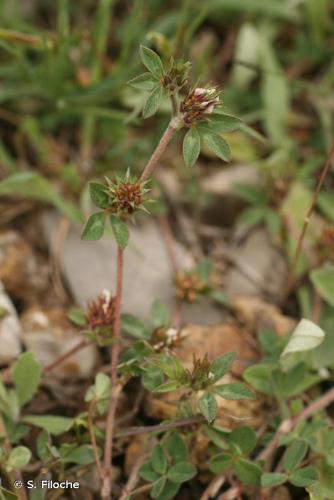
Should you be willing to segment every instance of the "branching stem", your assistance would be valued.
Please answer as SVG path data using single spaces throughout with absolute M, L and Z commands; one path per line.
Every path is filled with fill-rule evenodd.
M 146 181 L 152 174 L 156 166 L 158 161 L 165 150 L 167 146 L 177 130 L 177 128 L 174 120 L 172 119 L 166 129 L 160 141 L 147 164 L 144 169 L 140 178 L 140 182 Z

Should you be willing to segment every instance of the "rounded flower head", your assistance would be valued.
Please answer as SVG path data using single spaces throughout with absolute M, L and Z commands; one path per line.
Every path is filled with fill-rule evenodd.
M 176 274 L 175 279 L 176 295 L 179 300 L 184 301 L 190 303 L 194 303 L 199 297 L 206 289 L 206 284 L 199 278 L 195 272 L 180 271 Z
M 104 290 L 97 298 L 89 304 L 86 316 L 87 323 L 89 327 L 93 330 L 99 329 L 108 328 L 112 327 L 114 322 L 115 316 L 115 302 L 114 298 L 108 290 Z
M 177 89 L 179 90 L 183 88 L 187 84 L 188 80 L 188 76 L 191 65 L 189 62 L 185 63 L 176 63 L 172 57 L 170 62 L 170 66 L 168 70 L 164 74 L 161 80 L 162 86 L 171 92 L 173 92 Z
M 112 212 L 124 216 L 131 215 L 138 210 L 145 210 L 143 204 L 146 200 L 146 194 L 149 190 L 145 188 L 145 182 L 140 182 L 130 177 L 129 173 L 128 171 L 124 179 L 117 178 L 114 182 L 107 178 L 106 177 L 107 185 L 107 191 L 110 197 L 110 208 Z
M 216 87 L 204 88 L 197 87 L 189 92 L 182 102 L 180 108 L 185 125 L 189 127 L 197 122 L 205 119 L 207 115 L 212 113 L 216 107 L 222 104 L 222 102 L 219 97 L 219 92 Z

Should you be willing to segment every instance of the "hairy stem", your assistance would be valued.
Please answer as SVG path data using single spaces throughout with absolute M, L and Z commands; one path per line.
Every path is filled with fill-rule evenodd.
M 143 182 L 147 180 L 152 174 L 156 166 L 158 161 L 178 128 L 173 124 L 173 120 L 171 120 L 160 141 L 144 169 L 140 178 L 140 181 Z
M 120 391 L 120 387 L 118 383 L 118 379 L 117 368 L 120 349 L 121 329 L 121 303 L 123 283 L 123 270 L 124 250 L 118 246 L 117 255 L 117 280 L 115 302 L 115 316 L 113 330 L 115 342 L 112 346 L 111 373 L 111 387 L 108 411 L 106 423 L 106 430 L 104 454 L 102 493 L 102 498 L 105 500 L 111 498 L 112 484 L 112 449 L 114 433 L 114 426 L 117 402 Z
M 321 190 L 329 170 L 331 163 L 331 161 L 334 156 L 334 142 L 324 162 L 322 171 L 315 190 L 313 196 L 310 206 L 305 217 L 302 229 L 298 238 L 296 249 L 292 260 L 290 278 L 287 284 L 285 297 L 289 294 L 294 283 L 298 264 L 301 252 L 304 239 L 307 231 L 311 216 L 316 206 L 319 196 Z

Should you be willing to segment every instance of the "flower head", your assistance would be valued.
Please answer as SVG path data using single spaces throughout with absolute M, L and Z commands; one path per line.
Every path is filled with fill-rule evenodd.
M 175 279 L 176 295 L 178 299 L 185 302 L 192 303 L 196 302 L 201 294 L 203 294 L 207 288 L 207 286 L 198 276 L 195 271 L 180 271 L 176 274 Z
M 196 357 L 195 353 L 193 356 L 193 364 L 192 369 L 186 369 L 186 378 L 189 385 L 195 390 L 201 390 L 203 389 L 212 383 L 213 375 L 211 371 L 212 363 L 209 361 L 207 353 L 202 359 Z
M 187 84 L 189 71 L 191 66 L 191 62 L 181 63 L 176 63 L 172 57 L 170 62 L 170 66 L 168 70 L 164 72 L 161 82 L 162 86 L 171 92 L 173 92 L 178 89 L 179 90 L 183 88 Z
M 222 104 L 219 95 L 219 91 L 214 87 L 205 88 L 197 87 L 189 92 L 182 102 L 180 108 L 183 118 L 184 124 L 189 127 L 198 122 L 205 119 L 207 115 L 212 113 L 216 107 Z
M 146 210 L 143 204 L 146 201 L 145 196 L 149 190 L 145 186 L 146 182 L 140 182 L 130 177 L 129 171 L 127 171 L 124 179 L 117 178 L 114 182 L 107 178 L 106 177 L 107 189 L 110 198 L 110 210 L 114 213 L 125 216 L 130 215 L 139 210 Z
M 115 315 L 115 304 L 114 298 L 111 294 L 109 290 L 104 290 L 97 298 L 89 304 L 86 316 L 87 323 L 89 327 L 93 330 L 104 328 L 108 328 L 113 326 Z

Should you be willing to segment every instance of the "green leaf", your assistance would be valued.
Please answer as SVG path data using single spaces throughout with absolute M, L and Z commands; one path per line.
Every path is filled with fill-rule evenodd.
M 332 222 L 334 222 L 334 202 L 332 194 L 330 190 L 327 192 L 320 193 L 318 200 L 318 205 L 321 210 L 328 219 Z
M 217 134 L 204 134 L 204 140 L 207 145 L 211 151 L 215 154 L 221 159 L 227 162 L 229 162 L 231 157 L 230 149 L 228 144 L 222 137 Z
M 231 352 L 224 355 L 224 356 L 220 357 L 213 362 L 211 366 L 211 372 L 214 376 L 213 381 L 215 382 L 222 378 L 230 369 L 234 361 L 236 356 L 235 353 Z
M 212 259 L 208 258 L 203 258 L 195 267 L 194 269 L 199 279 L 204 283 L 208 284 L 213 271 L 213 263 Z
M 30 424 L 35 426 L 44 429 L 51 434 L 55 436 L 60 435 L 68 431 L 72 427 L 74 423 L 74 419 L 68 417 L 56 416 L 48 415 L 50 416 L 44 416 L 28 415 L 23 418 L 23 421 Z
M 60 454 L 62 462 L 66 464 L 70 463 L 80 465 L 86 465 L 94 463 L 94 454 L 91 446 L 87 445 L 82 445 L 73 447 L 72 445 L 65 444 L 60 447 Z
M 24 352 L 15 363 L 13 368 L 12 375 L 13 381 L 15 385 L 17 395 L 20 406 L 22 406 L 29 401 L 30 401 L 37 390 L 41 377 L 41 367 L 33 352 Z
M 229 469 L 232 464 L 232 459 L 231 455 L 224 453 L 220 453 L 212 457 L 209 463 L 209 467 L 211 471 L 217 474 L 220 474 L 224 472 Z
M 147 461 L 140 467 L 139 472 L 139 476 L 149 482 L 153 482 L 157 480 L 160 477 L 158 473 L 153 470 L 155 469 L 153 469 L 150 461 Z
M 195 467 L 191 463 L 184 461 L 177 463 L 168 470 L 167 476 L 170 481 L 177 483 L 182 483 L 191 479 L 196 475 L 197 471 Z
M 143 118 L 147 118 L 153 116 L 157 111 L 160 105 L 162 99 L 163 93 L 163 89 L 159 86 L 154 89 L 148 97 L 143 107 Z
M 141 45 L 140 50 L 140 55 L 142 62 L 147 69 L 155 76 L 158 77 L 162 76 L 163 70 L 163 65 L 161 60 L 157 53 L 145 46 Z
M 264 220 L 266 211 L 265 210 L 262 206 L 257 206 L 255 207 L 251 207 L 243 211 L 242 213 L 238 218 L 238 222 L 239 224 L 243 224 L 247 226 L 251 226 L 259 223 Z
M 258 465 L 253 462 L 243 459 L 239 459 L 235 464 L 235 472 L 239 479 L 246 485 L 259 486 L 261 481 L 261 469 Z
M 250 185 L 239 183 L 235 184 L 235 185 L 233 190 L 244 200 L 249 203 L 253 205 L 258 205 L 260 201 L 262 205 L 264 202 L 265 204 L 265 198 L 263 195 L 263 191 L 258 188 Z
M 268 230 L 273 236 L 278 235 L 282 227 L 282 223 L 280 215 L 273 210 L 269 209 L 267 209 L 265 213 L 265 219 Z
M 231 132 L 237 130 L 241 126 L 242 122 L 239 118 L 228 114 L 222 114 L 214 113 L 216 114 L 211 114 L 209 120 L 208 124 L 209 126 L 213 125 L 214 129 L 215 129 L 219 132 Z
M 193 166 L 197 160 L 199 156 L 201 143 L 200 136 L 196 128 L 190 128 L 184 137 L 183 144 L 183 156 L 185 164 L 189 167 Z
M 232 85 L 235 86 L 244 91 L 256 77 L 258 73 L 251 67 L 258 63 L 258 32 L 256 27 L 252 24 L 248 22 L 243 22 L 238 32 L 236 42 L 236 46 L 234 54 L 235 62 L 232 71 Z M 239 61 L 251 66 L 248 67 L 243 64 L 239 64 Z
M 166 454 L 163 448 L 160 444 L 159 444 L 154 447 L 152 455 L 151 462 L 153 468 L 156 472 L 160 474 L 164 474 L 167 470 L 168 462 Z
M 297 470 L 290 475 L 289 479 L 291 483 L 295 486 L 300 487 L 307 487 L 311 485 L 313 483 L 318 480 L 318 474 L 316 469 L 312 466 L 308 466 Z
M 107 193 L 106 192 L 106 187 L 104 184 L 96 182 L 90 182 L 89 185 L 89 191 L 91 199 L 95 206 L 96 206 L 103 209 L 108 207 L 109 201 L 109 197 Z
M 321 297 L 329 304 L 334 307 L 334 266 L 328 263 L 323 266 L 311 272 L 310 275 L 311 280 L 316 290 Z
M 254 394 L 248 387 L 243 384 L 239 383 L 233 383 L 229 384 L 225 384 L 213 387 L 215 394 L 228 400 L 237 400 L 250 399 L 254 399 Z
M 43 461 L 46 461 L 50 454 L 50 450 L 51 442 L 50 437 L 47 431 L 43 430 L 39 433 L 39 434 L 36 441 L 36 449 L 38 457 Z
M 166 478 L 164 477 L 160 477 L 157 481 L 156 480 L 152 486 L 150 493 L 151 497 L 155 499 L 159 498 L 159 497 L 163 491 L 164 488 L 166 483 Z
M 0 379 L 0 410 L 4 415 L 9 416 L 11 420 L 15 421 L 18 419 L 20 412 L 20 408 L 17 394 L 14 389 L 6 389 Z
M 17 500 L 17 495 L 6 489 L 0 486 L 0 500 Z
M 261 486 L 264 487 L 273 487 L 278 486 L 286 482 L 288 478 L 286 474 L 278 473 L 264 473 L 261 477 Z
M 283 465 L 284 469 L 287 473 L 291 473 L 293 469 L 295 469 L 302 461 L 305 457 L 308 447 L 305 441 L 298 440 L 294 440 L 290 445 L 285 452 L 283 460 Z
M 170 381 L 172 382 L 167 382 L 159 386 L 154 389 L 154 392 L 159 392 L 161 393 L 174 391 L 179 389 L 183 386 L 182 385 L 179 381 Z
M 249 384 L 256 390 L 264 394 L 269 395 L 273 395 L 272 378 L 272 373 L 276 365 L 272 363 L 259 363 L 246 369 L 243 375 L 245 381 Z
M 170 456 L 173 458 L 174 462 L 178 462 L 183 461 L 187 458 L 187 447 L 182 438 L 180 434 L 174 431 L 165 441 L 165 446 Z
M 102 414 L 108 401 L 110 392 L 110 377 L 101 372 L 96 375 L 94 385 L 90 386 L 85 395 L 85 401 L 88 402 L 96 399 L 97 405 L 98 413 Z
M 159 301 L 155 301 L 152 306 L 150 313 L 150 316 L 151 322 L 154 328 L 165 327 L 169 326 L 170 320 L 170 316 L 169 311 L 165 304 L 164 304 Z
M 256 446 L 257 438 L 255 432 L 249 427 L 245 426 L 241 426 L 233 430 L 228 437 L 228 441 L 234 445 L 239 449 L 241 453 L 245 454 L 249 454 Z
M 202 396 L 198 402 L 198 406 L 201 413 L 210 424 L 215 418 L 217 413 L 217 403 L 215 398 L 213 394 L 209 392 L 205 392 Z
M 126 224 L 119 219 L 120 218 L 114 215 L 111 215 L 110 218 L 111 225 L 114 236 L 117 243 L 120 248 L 125 249 L 128 243 L 129 239 L 129 230 L 127 224 Z
M 144 387 L 150 391 L 153 391 L 163 384 L 164 378 L 162 371 L 157 367 L 152 365 L 149 365 L 146 370 L 142 377 L 142 383 Z
M 228 299 L 224 293 L 220 290 L 216 289 L 217 290 L 212 290 L 207 293 L 208 297 L 219 304 L 224 306 L 226 307 L 230 307 L 231 305 L 230 301 Z
M 153 77 L 151 73 L 147 72 L 140 75 L 129 81 L 129 84 L 135 88 L 139 89 L 140 90 L 152 90 L 157 83 L 157 79 Z
M 89 217 L 83 230 L 81 238 L 84 240 L 91 241 L 101 239 L 104 233 L 105 217 L 104 212 L 96 212 Z
M 267 137 L 266 137 L 253 128 L 249 126 L 244 123 L 242 123 L 240 127 L 240 129 L 245 135 L 250 137 L 254 139 L 267 146 L 271 143 L 270 142 Z
M 95 394 L 98 399 L 101 398 L 105 398 L 109 396 L 109 392 L 111 383 L 110 378 L 109 376 L 101 372 L 96 375 L 95 382 Z
M 276 145 L 286 146 L 287 138 L 287 121 L 289 109 L 289 88 L 285 74 L 279 63 L 274 50 L 271 34 L 267 28 L 263 26 L 261 31 L 259 40 L 260 56 L 260 63 L 263 70 L 262 75 L 263 80 L 261 86 L 262 98 L 264 106 L 264 117 L 265 125 L 272 142 Z
M 67 312 L 67 316 L 70 321 L 77 326 L 82 327 L 86 326 L 86 318 L 85 313 L 82 309 L 78 308 L 72 308 Z
M 41 175 L 34 172 L 25 171 L 25 172 L 16 173 L 7 177 L 2 181 L 0 183 L 0 196 L 7 195 L 48 203 L 52 205 L 67 217 L 73 221 L 78 223 L 82 223 L 82 217 L 78 209 L 72 203 L 64 201 L 64 197 L 60 194 L 58 192 L 51 183 Z
M 7 466 L 11 469 L 20 469 L 29 463 L 31 456 L 31 451 L 27 448 L 23 446 L 18 446 L 11 451 L 9 457 L 8 456 Z
M 309 382 L 312 382 L 312 378 L 308 378 L 313 376 L 306 373 L 305 364 L 302 362 L 296 365 L 285 373 L 281 370 L 274 370 L 272 374 L 273 387 L 277 396 L 286 399 L 293 396 L 305 391 L 307 387 Z
M 325 333 L 321 328 L 311 321 L 306 319 L 302 319 L 298 324 L 291 336 L 288 343 L 285 348 L 280 357 L 280 359 L 284 359 L 288 355 L 293 353 L 300 352 L 308 351 L 314 349 L 322 343 L 325 337 Z
M 133 315 L 125 313 L 122 316 L 122 329 L 127 333 L 133 337 L 138 339 L 142 339 L 149 340 L 151 336 L 151 333 L 143 322 Z
M 174 483 L 168 480 L 167 480 L 163 489 L 158 498 L 158 500 L 169 500 L 175 497 L 178 491 L 179 491 L 180 485 L 179 483 Z

